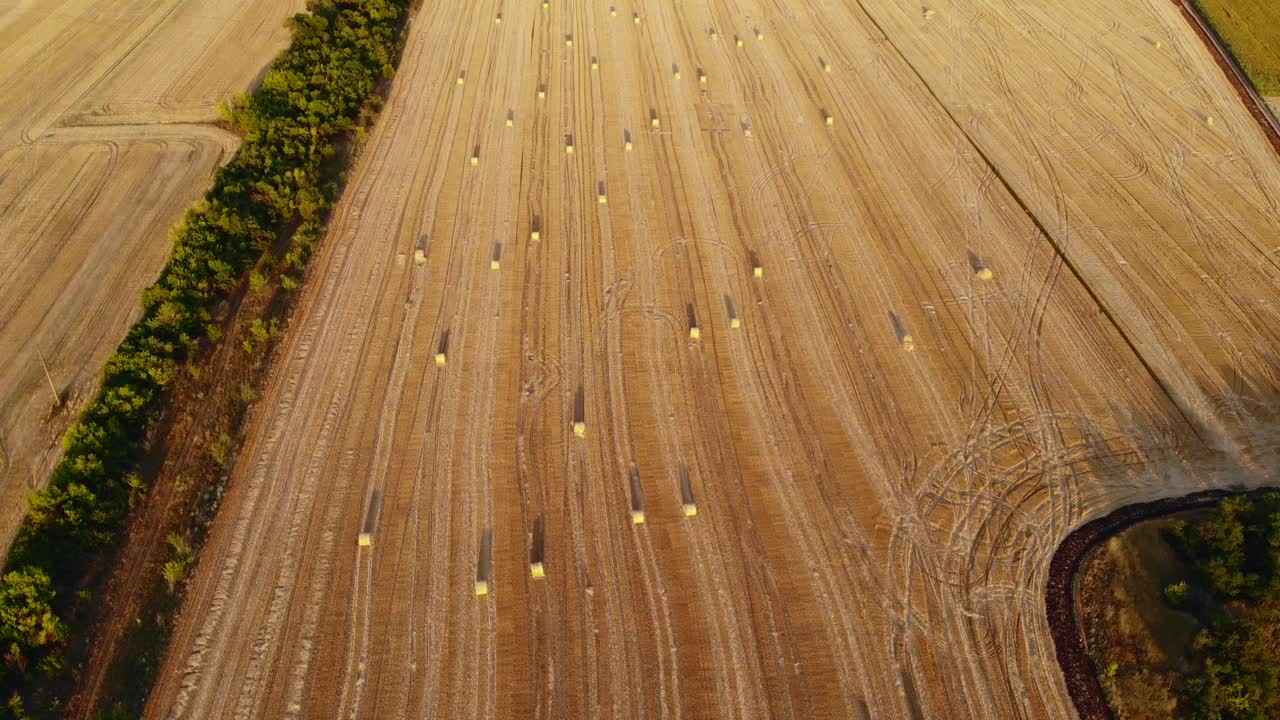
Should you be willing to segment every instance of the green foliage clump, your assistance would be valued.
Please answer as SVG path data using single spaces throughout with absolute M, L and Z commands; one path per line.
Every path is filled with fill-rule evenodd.
M 1257 497 L 1239 496 L 1223 499 L 1211 514 L 1197 522 L 1180 524 L 1172 530 L 1175 544 L 1188 559 L 1214 594 L 1228 601 L 1241 601 L 1256 605 L 1265 602 L 1280 602 L 1280 493 L 1272 492 Z
M 1195 650 L 1199 668 L 1186 679 L 1184 694 L 1190 717 L 1200 720 L 1266 720 L 1280 716 L 1280 493 L 1272 492 L 1255 497 L 1241 496 L 1224 499 L 1204 518 L 1174 525 L 1170 538 L 1193 570 L 1194 577 L 1182 582 L 1182 597 L 1186 599 L 1188 583 L 1213 600 L 1205 608 L 1216 608 L 1205 620 L 1206 628 L 1197 639 Z
M 101 389 L 64 438 L 65 452 L 45 490 L 35 493 L 13 546 L 0 585 L 0 640 L 5 646 L 0 671 L 0 717 L 41 716 L 58 702 L 33 688 L 37 672 L 59 675 L 62 651 L 76 620 L 76 600 L 109 550 L 119 541 L 129 512 L 146 488 L 136 473 L 137 462 L 160 415 L 166 390 L 200 353 L 202 338 L 216 342 L 222 332 L 212 313 L 254 266 L 271 270 L 263 255 L 276 238 L 297 225 L 284 261 L 285 270 L 300 272 L 323 228 L 338 187 L 338 148 L 382 107 L 377 89 L 390 76 L 401 46 L 409 0 L 309 0 L 308 11 L 291 18 L 292 43 L 273 62 L 258 92 L 240 96 L 218 108 L 222 118 L 245 136 L 237 156 L 216 174 L 212 187 L 173 230 L 173 250 L 157 281 L 142 294 L 144 316 L 128 333 L 103 370 Z M 253 327 L 253 335 L 262 339 L 274 334 L 275 326 Z
M 1280 671 L 1275 644 L 1277 637 L 1275 622 L 1280 620 L 1280 616 L 1271 615 L 1270 628 L 1256 618 L 1223 620 L 1199 637 L 1196 645 L 1205 655 L 1203 669 L 1188 678 L 1185 693 L 1188 700 L 1191 717 L 1201 720 L 1273 720 L 1280 709 Z
M 52 586 L 50 578 L 42 569 L 34 567 L 8 572 L 0 583 L 0 640 L 5 646 L 6 661 L 21 665 L 26 663 L 25 649 L 64 641 L 68 634 L 67 626 L 54 614 L 53 603 L 56 594 Z
M 210 456 L 219 466 L 226 467 L 229 462 L 229 454 L 232 438 L 226 433 L 222 433 L 209 447 Z

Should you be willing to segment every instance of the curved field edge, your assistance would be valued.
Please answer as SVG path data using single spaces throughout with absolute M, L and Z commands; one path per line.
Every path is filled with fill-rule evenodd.
M 1076 613 L 1076 580 L 1083 561 L 1091 551 L 1119 533 L 1141 522 L 1185 511 L 1210 507 L 1225 498 L 1241 495 L 1253 495 L 1276 490 L 1276 487 L 1260 487 L 1243 491 L 1227 489 L 1208 490 L 1187 495 L 1125 506 L 1081 526 L 1064 539 L 1052 558 L 1046 590 L 1045 605 L 1056 654 L 1073 704 L 1081 720 L 1111 720 L 1114 716 L 1100 682 Z
M 48 487 L 33 496 L 0 578 L 0 633 L 5 658 L 0 672 L 0 717 L 39 717 L 59 711 L 69 684 L 67 650 L 71 643 L 90 645 L 91 620 L 102 611 L 94 594 L 109 577 L 135 505 L 148 491 L 143 463 L 159 441 L 177 381 L 195 374 L 223 337 L 222 319 L 249 285 L 277 282 L 285 290 L 295 288 L 339 190 L 341 174 L 354 155 L 343 151 L 353 135 L 359 140 L 376 114 L 401 52 L 411 0 L 310 0 L 308 11 L 290 19 L 291 44 L 274 59 L 259 89 L 223 108 L 224 119 L 246 139 L 238 154 L 214 176 L 213 186 L 172 231 L 173 250 L 156 282 L 143 292 L 143 314 L 104 366 L 100 389 L 63 438 L 65 453 L 53 471 Z M 244 347 L 252 351 L 260 320 Z

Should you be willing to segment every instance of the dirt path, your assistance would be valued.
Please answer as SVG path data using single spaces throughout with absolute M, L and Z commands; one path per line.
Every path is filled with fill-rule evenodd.
M 210 183 L 214 169 L 232 157 L 239 139 L 214 127 L 217 101 L 249 87 L 288 38 L 283 20 L 303 7 L 302 0 L 58 0 L 0 4 L 0 179 L 0 547 L 6 552 L 26 507 L 28 492 L 43 487 L 61 452 L 60 437 L 94 390 L 102 366 L 139 312 L 141 290 L 152 282 L 169 253 L 168 231 Z M 41 353 L 49 364 L 49 380 L 40 364 Z M 54 389 L 64 402 L 55 408 Z
M 147 717 L 921 718 L 1070 717 L 1042 599 L 1053 550 L 1070 530 L 1121 505 L 1228 483 L 1261 484 L 1274 442 L 1277 334 L 1275 228 L 1280 164 L 1199 42 L 1167 3 L 1132 2 L 1112 28 L 1097 7 L 956 0 L 926 11 L 902 3 L 748 0 L 623 4 L 482 2 L 428 8 L 416 18 L 390 100 L 351 179 L 293 321 L 196 576 Z M 530 577 L 531 530 L 545 517 L 546 578 Z M 372 548 L 355 542 L 372 494 L 383 497 Z M 482 537 L 494 534 L 488 596 L 475 596 Z M 687 466 L 698 513 L 682 511 L 681 466 Z M 446 364 L 434 361 L 447 332 Z

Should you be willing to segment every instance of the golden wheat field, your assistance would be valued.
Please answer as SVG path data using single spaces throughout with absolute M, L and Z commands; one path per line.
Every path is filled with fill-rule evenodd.
M 1128 503 L 1218 486 L 1274 483 L 1280 353 L 1280 161 L 1196 34 L 1167 0 L 617 0 L 427 2 L 416 16 L 390 98 L 347 185 L 257 408 L 147 712 L 149 718 L 1061 718 L 1074 716 L 1043 610 L 1048 559 L 1070 529 Z

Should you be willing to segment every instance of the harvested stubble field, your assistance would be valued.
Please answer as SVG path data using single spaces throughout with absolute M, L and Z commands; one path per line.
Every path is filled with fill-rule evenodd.
M 156 718 L 758 718 L 1060 718 L 1074 715 L 1047 626 L 1043 595 L 1053 549 L 1072 528 L 1124 504 L 1222 485 L 1267 483 L 1277 441 L 1280 161 L 1178 9 L 1164 0 L 952 0 L 927 7 L 899 0 L 693 0 L 682 2 L 481 2 L 428 4 L 415 20 L 391 97 L 337 209 L 236 466 L 147 715 Z M 545 517 L 544 579 L 529 572 L 536 518 Z M 382 507 L 369 548 L 355 542 L 375 493 Z M 493 536 L 487 595 L 475 592 L 486 530 Z M 698 512 L 682 511 L 681 465 L 687 466 Z
M 139 294 L 154 279 L 170 250 L 167 233 L 186 208 L 209 186 L 214 169 L 236 150 L 239 138 L 214 126 L 218 101 L 250 86 L 289 37 L 283 20 L 303 8 L 303 0 L 68 0 L 29 2 L 0 0 L 0 185 L 0 548 L 7 550 L 26 507 L 27 491 L 43 486 L 59 453 L 59 438 L 93 388 L 100 369 L 140 309 Z M 48 361 L 52 390 L 40 364 L 41 352 Z M 55 408 L 54 391 L 66 402 Z

